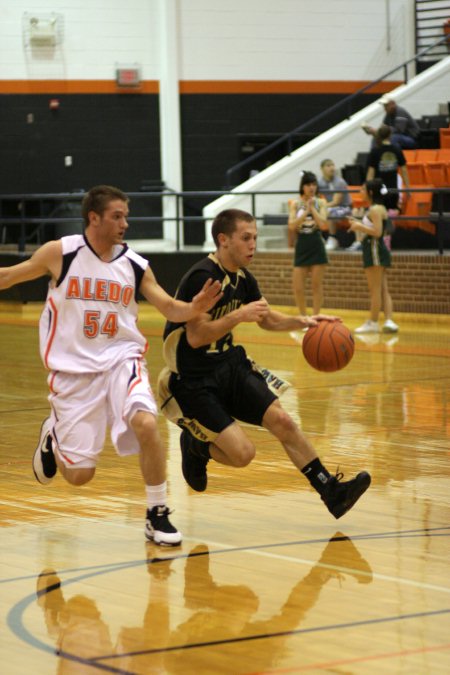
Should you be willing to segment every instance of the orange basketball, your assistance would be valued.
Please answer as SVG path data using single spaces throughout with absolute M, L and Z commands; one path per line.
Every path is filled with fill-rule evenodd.
M 323 372 L 332 372 L 337 371 L 343 368 L 349 363 L 353 356 L 354 352 L 354 340 L 349 330 L 341 322 L 332 322 L 323 320 L 319 322 L 318 326 L 310 327 L 304 336 L 302 347 L 304 356 L 307 362 L 314 368 Z

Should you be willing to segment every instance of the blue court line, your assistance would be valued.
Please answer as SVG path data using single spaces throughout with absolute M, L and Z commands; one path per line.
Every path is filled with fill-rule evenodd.
M 83 567 L 71 568 L 60 570 L 59 569 L 59 573 L 69 574 L 69 573 L 93 570 L 103 570 L 108 571 L 108 569 L 114 569 L 123 565 L 131 564 L 130 562 L 122 561 L 123 562 L 107 563 Z M 39 575 L 33 574 L 29 575 L 23 575 L 23 576 L 0 579 L 0 584 L 11 583 L 26 580 L 35 579 Z
M 212 641 L 186 644 L 160 648 L 100 656 L 89 659 L 80 657 L 64 651 L 60 651 L 36 638 L 25 627 L 22 620 L 24 611 L 36 598 L 36 594 L 34 593 L 16 604 L 9 613 L 7 619 L 8 626 L 17 637 L 29 645 L 58 657 L 89 666 L 108 672 L 123 675 L 136 675 L 131 671 L 126 671 L 122 669 L 100 663 L 101 660 L 107 660 L 185 650 L 245 642 L 250 641 L 314 633 L 351 628 L 359 626 L 378 624 L 446 614 L 450 614 L 450 608 L 400 615 L 383 617 L 358 621 L 318 626 L 309 628 L 299 629 Z M 66 585 L 94 575 L 86 574 L 77 578 L 62 582 L 61 585 Z M 163 558 L 157 561 L 162 562 Z M 137 562 L 132 566 L 137 566 Z
M 306 540 L 299 540 L 293 541 L 262 544 L 252 546 L 230 547 L 213 551 L 208 551 L 209 555 L 213 555 L 243 551 L 262 550 L 267 548 L 271 548 L 306 545 L 311 544 L 329 543 L 330 539 L 338 541 L 345 539 L 350 539 L 353 541 L 360 541 L 374 539 L 388 539 L 396 537 L 404 538 L 426 536 L 450 536 L 450 526 L 439 526 L 441 527 L 411 529 L 402 531 L 382 532 L 348 536 L 344 534 L 337 536 Z M 119 562 L 58 570 L 59 574 L 77 573 L 82 571 L 97 570 L 105 572 L 137 564 L 143 564 L 141 559 L 140 561 Z M 32 574 L 15 577 L 0 579 L 0 584 L 11 583 L 24 580 L 35 579 L 37 575 Z M 158 561 L 184 559 L 192 555 L 188 553 L 181 553 L 178 555 L 157 559 Z M 144 559 L 147 563 L 153 559 Z M 68 582 L 60 582 L 64 584 Z
M 12 607 L 8 613 L 6 623 L 13 634 L 28 645 L 50 654 L 89 665 L 90 661 L 64 652 L 58 652 L 54 646 L 50 645 L 35 637 L 23 624 L 23 615 L 27 608 L 36 600 L 38 596 L 45 594 L 45 590 L 39 593 L 35 592 L 25 597 Z M 147 563 L 147 559 L 128 563 L 122 563 L 114 565 L 108 565 L 106 570 L 104 567 L 96 572 L 89 572 L 73 578 L 60 582 L 60 586 L 66 586 L 88 578 L 127 568 L 140 566 Z M 112 672 L 119 672 L 125 675 L 134 675 L 125 671 L 109 668 L 101 664 L 94 666 Z M 36 574 L 31 578 L 36 578 Z
M 441 610 L 359 621 L 305 629 L 300 629 L 272 634 L 258 635 L 205 643 L 195 643 L 126 654 L 95 657 L 91 659 L 84 659 L 75 655 L 57 650 L 52 646 L 40 640 L 27 630 L 23 623 L 23 614 L 30 604 L 36 601 L 38 593 L 32 593 L 24 598 L 11 608 L 7 616 L 7 625 L 13 634 L 28 645 L 56 656 L 88 665 L 105 671 L 127 675 L 134 674 L 97 662 L 103 660 L 143 654 L 160 653 L 166 651 L 182 650 L 250 640 L 275 638 L 280 636 L 315 632 L 407 619 L 449 613 L 450 609 Z M 135 561 L 111 564 L 104 566 L 90 566 L 84 574 L 60 582 L 60 586 L 66 586 L 85 579 L 115 571 L 140 566 L 144 564 L 152 564 L 204 555 L 210 555 L 240 551 L 306 544 L 311 543 L 324 543 L 349 539 L 346 535 L 337 532 L 334 537 L 283 543 L 259 545 L 251 547 L 239 547 L 194 553 L 176 555 L 170 558 L 152 558 Z M 443 536 L 437 533 L 443 530 L 450 530 L 448 526 L 434 528 L 414 529 L 401 532 L 389 532 L 360 535 L 350 538 L 359 540 L 385 537 L 389 539 L 395 536 L 417 536 L 421 533 L 427 536 Z M 33 575 L 29 578 L 35 579 L 37 575 Z M 39 595 L 45 594 L 45 589 Z

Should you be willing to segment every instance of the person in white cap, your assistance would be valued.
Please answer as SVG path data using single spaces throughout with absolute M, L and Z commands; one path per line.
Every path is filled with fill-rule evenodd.
M 404 149 L 413 149 L 417 148 L 417 141 L 420 133 L 420 129 L 417 123 L 412 117 L 408 111 L 401 107 L 390 97 L 381 97 L 378 102 L 385 107 L 385 116 L 382 123 L 391 128 L 391 142 L 399 146 Z M 375 137 L 377 129 L 367 124 L 363 124 L 363 128 L 366 133 Z

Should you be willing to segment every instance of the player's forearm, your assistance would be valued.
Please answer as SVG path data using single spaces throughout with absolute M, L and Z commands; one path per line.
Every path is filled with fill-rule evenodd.
M 10 275 L 8 274 L 8 270 L 9 269 L 5 268 L 4 269 L 0 269 L 0 290 L 3 290 L 9 288 L 13 285 L 10 279 Z
M 185 302 L 172 297 L 168 294 L 157 284 L 152 284 L 147 291 L 146 287 L 140 289 L 146 299 L 154 305 L 163 315 L 167 319 L 175 323 L 186 323 L 199 313 L 195 311 L 192 302 Z
M 185 323 L 193 318 L 197 314 L 191 301 L 189 303 L 172 298 L 169 299 L 163 308 L 159 308 L 168 320 L 177 323 Z
M 270 331 L 288 331 L 297 330 L 307 325 L 302 316 L 299 315 L 295 316 L 289 316 L 270 309 L 270 313 L 258 324 L 264 329 Z
M 235 310 L 218 319 L 213 319 L 209 321 L 196 322 L 192 324 L 187 323 L 186 332 L 188 341 L 192 348 L 196 348 L 210 344 L 219 340 L 232 330 L 236 326 L 242 321 L 239 310 Z
M 29 261 L 26 261 L 10 267 L 0 268 L 0 290 L 7 289 L 17 284 L 32 280 L 45 274 L 45 270 L 36 269 L 34 265 Z

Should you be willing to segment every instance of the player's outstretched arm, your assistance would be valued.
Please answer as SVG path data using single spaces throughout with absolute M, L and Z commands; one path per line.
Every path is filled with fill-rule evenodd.
M 194 297 L 191 302 L 186 302 L 176 299 L 171 296 L 158 284 L 154 275 L 148 267 L 145 272 L 139 289 L 143 296 L 151 303 L 169 320 L 178 323 L 183 323 L 197 316 L 206 312 L 212 308 L 222 296 L 220 281 L 207 280 L 199 292 Z
M 60 241 L 52 241 L 46 243 L 35 252 L 30 259 L 12 266 L 0 268 L 0 289 L 7 289 L 17 284 L 36 279 L 40 277 L 48 275 L 56 278 L 60 275 L 62 260 L 62 247 Z
M 315 315 L 310 317 L 301 315 L 290 315 L 279 312 L 270 308 L 269 312 L 259 324 L 263 329 L 271 331 L 293 331 L 317 325 L 319 321 L 343 321 L 338 317 L 333 315 L 321 314 Z

